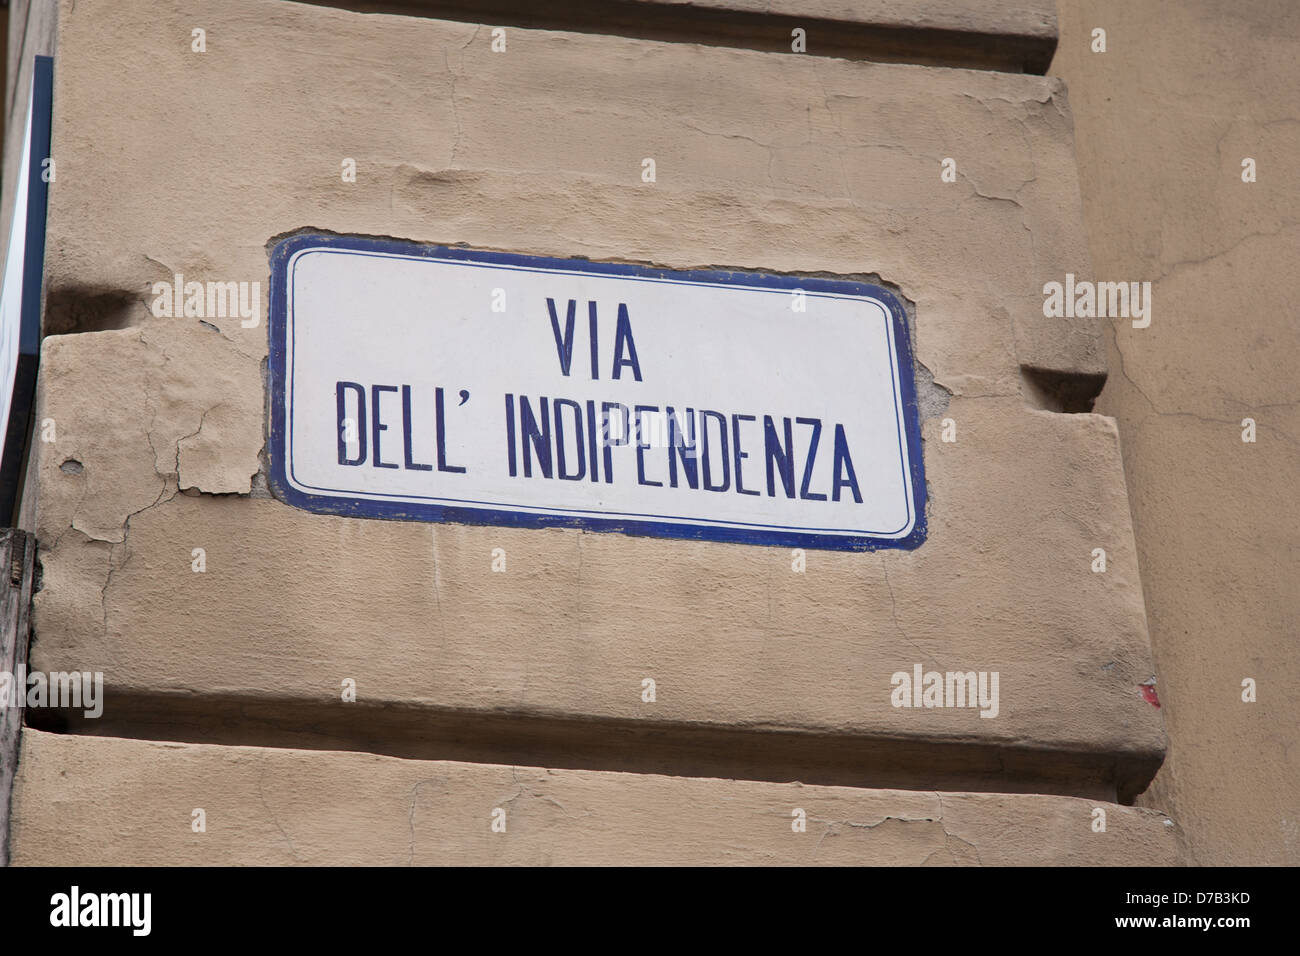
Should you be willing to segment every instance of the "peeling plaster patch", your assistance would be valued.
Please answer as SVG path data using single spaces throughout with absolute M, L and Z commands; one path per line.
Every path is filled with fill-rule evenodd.
M 262 392 L 259 362 L 242 355 L 221 336 L 211 336 L 195 323 L 149 319 L 136 328 L 46 337 L 42 349 L 41 414 L 59 422 L 58 441 L 38 447 L 42 502 L 37 515 L 37 532 L 50 551 L 70 528 L 92 539 L 113 543 L 124 541 L 128 519 L 176 494 L 180 486 L 216 493 L 249 493 L 262 445 Z
M 199 425 L 195 432 L 180 439 L 177 444 L 177 470 L 179 487 L 183 490 L 194 489 L 215 494 L 248 494 L 251 488 L 251 474 L 246 463 L 224 461 L 222 453 L 226 445 L 225 434 L 239 426 L 239 411 L 222 402 L 202 414 Z
M 948 409 L 952 394 L 950 390 L 937 383 L 933 374 L 929 369 L 914 359 L 914 372 L 918 410 L 921 421 L 942 418 Z
M 274 497 L 271 491 L 264 465 L 259 464 L 259 471 L 252 476 L 249 497 L 256 498 L 270 499 Z

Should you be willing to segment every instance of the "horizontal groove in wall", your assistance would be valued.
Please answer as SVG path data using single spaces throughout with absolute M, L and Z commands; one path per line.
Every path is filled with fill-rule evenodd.
M 658 41 L 692 43 L 791 54 L 792 30 L 802 27 L 808 40 L 805 55 L 837 58 L 1045 75 L 1056 47 L 1056 36 L 995 34 L 951 29 L 934 29 L 716 9 L 665 3 L 623 2 L 616 0 L 559 0 L 537 5 L 507 0 L 305 0 L 311 4 L 368 13 L 384 13 L 504 26 L 612 35 Z
M 447 760 L 559 769 L 592 770 L 923 791 L 1041 793 L 1128 803 L 1147 786 L 1159 765 L 1160 755 L 1048 750 L 987 744 L 880 738 L 626 720 L 585 720 L 529 714 L 483 713 L 340 702 L 326 707 L 319 702 L 114 692 L 105 687 L 103 716 L 87 720 L 80 711 L 27 710 L 27 724 L 46 731 L 190 743 L 365 752 L 410 759 Z

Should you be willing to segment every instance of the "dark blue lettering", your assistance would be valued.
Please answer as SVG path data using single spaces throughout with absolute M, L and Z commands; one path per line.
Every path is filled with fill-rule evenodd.
M 534 415 L 527 398 L 521 395 L 519 399 L 520 417 L 520 425 L 522 436 L 524 476 L 532 477 L 532 453 L 529 446 L 535 451 L 542 474 L 548 479 L 553 477 L 550 436 L 551 428 L 547 397 L 541 397 L 538 401 L 540 412 L 540 419 Z
M 767 488 L 768 496 L 775 497 L 775 475 L 779 473 L 787 498 L 793 498 L 795 493 L 793 472 L 794 456 L 791 419 L 787 417 L 783 419 L 783 425 L 785 441 L 783 446 L 779 442 L 774 421 L 771 416 L 764 416 L 764 430 Z
M 338 464 L 353 466 L 363 464 L 367 456 L 366 419 L 366 407 L 365 388 L 358 383 L 339 381 L 336 386 L 336 403 L 338 422 Z M 346 427 L 346 408 L 345 391 L 353 391 L 357 397 L 357 419 L 353 422 L 359 445 L 359 457 L 354 460 L 347 458 L 347 444 L 345 439 Z
M 756 421 L 756 417 L 751 415 L 732 415 L 732 433 L 733 455 L 737 493 L 752 495 L 759 495 L 760 491 L 748 490 L 743 487 L 742 474 L 742 460 L 749 457 L 748 453 L 742 452 L 740 434 L 740 421 Z
M 834 480 L 833 484 L 832 497 L 833 501 L 840 501 L 840 488 L 846 485 L 851 488 L 855 503 L 862 503 L 862 498 L 858 486 L 854 469 L 850 455 L 844 430 L 842 424 L 836 424 L 834 447 L 833 472 Z M 847 471 L 847 478 L 841 478 L 841 472 L 842 468 Z
M 516 442 L 514 400 L 513 394 L 507 393 L 505 397 L 507 442 L 508 452 L 508 466 L 509 474 L 512 478 L 517 475 L 516 452 L 515 442 Z
M 590 465 L 590 480 L 594 482 L 598 481 L 597 434 L 595 402 L 589 399 L 586 403 L 587 422 L 588 458 Z
M 395 463 L 386 463 L 381 460 L 380 435 L 382 431 L 387 431 L 388 425 L 381 423 L 380 408 L 381 394 L 385 392 L 397 393 L 400 389 L 396 386 L 376 385 L 372 386 L 371 401 L 372 439 L 371 443 L 373 452 L 372 459 L 372 466 L 380 468 L 391 468 L 396 469 L 400 466 Z
M 570 373 L 570 369 L 574 340 L 574 329 L 576 314 L 576 300 L 568 300 L 566 326 L 565 334 L 561 337 L 558 317 L 554 299 L 547 297 L 547 303 L 562 374 L 567 377 Z
M 628 311 L 626 304 L 620 303 L 618 310 L 612 379 L 620 379 L 621 368 L 625 365 L 631 366 L 636 381 L 643 381 L 632 333 Z M 628 358 L 623 357 L 625 348 Z
M 448 465 L 446 458 L 446 432 L 444 390 L 441 386 L 435 389 L 436 407 L 437 455 L 438 468 L 440 472 L 465 473 L 466 467 Z
M 602 432 L 604 479 L 606 483 L 612 483 L 613 479 L 612 470 L 612 458 L 611 447 L 625 445 L 629 442 L 630 422 L 630 415 L 628 407 L 618 402 L 602 402 Z M 619 409 L 619 418 L 623 435 L 617 440 L 611 440 L 610 431 L 610 411 L 615 408 Z
M 637 437 L 637 461 L 638 481 L 640 485 L 657 486 L 662 487 L 662 481 L 646 480 L 644 466 L 644 451 L 652 447 L 650 443 L 645 441 L 643 425 L 643 411 L 658 411 L 658 406 L 635 405 Z
M 677 461 L 679 457 L 689 486 L 694 490 L 699 488 L 694 409 L 686 408 L 686 421 L 688 426 L 689 444 L 684 443 L 682 439 L 683 430 L 672 406 L 667 406 L 665 410 L 667 416 L 669 445 L 668 452 L 669 474 L 671 487 L 678 487 L 677 470 Z
M 575 401 L 567 399 L 556 399 L 553 403 L 555 422 L 556 446 L 556 467 L 559 480 L 581 480 L 586 474 L 586 461 L 584 443 L 581 406 Z M 562 408 L 572 408 L 574 424 L 576 430 L 577 470 L 573 475 L 566 472 L 566 459 L 565 436 Z
M 432 465 L 416 463 L 413 458 L 411 389 L 409 385 L 401 385 L 403 416 L 404 463 L 406 469 L 427 471 L 432 469 Z
M 809 486 L 813 475 L 814 463 L 817 452 L 822 424 L 821 419 L 809 418 L 796 418 L 796 423 L 814 426 L 813 430 L 802 479 L 800 494 L 801 499 L 826 501 L 826 494 L 809 492 Z
M 722 413 L 709 410 L 701 410 L 700 436 L 701 448 L 701 456 L 703 460 L 703 486 L 706 491 L 725 492 L 730 488 L 730 460 L 726 419 Z M 711 461 L 708 423 L 710 419 L 718 422 L 721 451 L 720 458 L 722 466 L 722 483 L 716 486 L 711 483 Z

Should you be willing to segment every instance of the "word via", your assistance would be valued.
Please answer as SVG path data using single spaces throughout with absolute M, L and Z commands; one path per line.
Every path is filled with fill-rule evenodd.
M 625 366 L 637 381 L 643 381 L 639 363 L 627 305 L 621 302 L 618 306 L 610 377 L 618 381 Z M 576 300 L 568 299 L 563 331 L 554 298 L 548 297 L 546 300 L 561 373 L 566 377 L 570 376 L 575 340 Z M 599 380 L 599 330 L 597 302 L 588 300 L 588 334 L 591 380 Z

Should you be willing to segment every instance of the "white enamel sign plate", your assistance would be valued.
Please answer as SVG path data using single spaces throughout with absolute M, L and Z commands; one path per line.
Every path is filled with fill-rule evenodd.
M 310 511 L 351 516 L 535 527 L 556 525 L 634 534 L 827 549 L 916 548 L 924 539 L 925 488 L 906 316 L 890 292 L 859 282 L 741 272 L 685 272 L 344 237 L 299 235 L 279 243 L 272 256 L 272 481 L 279 498 Z

